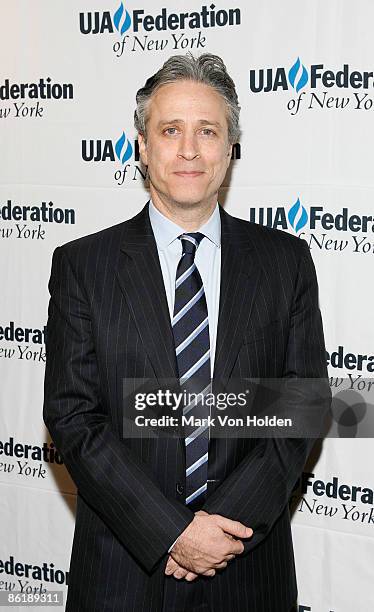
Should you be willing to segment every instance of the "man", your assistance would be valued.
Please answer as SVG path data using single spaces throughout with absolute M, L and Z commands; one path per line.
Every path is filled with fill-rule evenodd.
M 235 377 L 326 378 L 325 352 L 315 272 L 307 244 L 298 238 L 231 217 L 217 203 L 218 191 L 230 162 L 232 144 L 238 140 L 239 107 L 234 84 L 220 58 L 206 53 L 199 58 L 174 56 L 138 91 L 135 118 L 142 161 L 148 167 L 151 200 L 135 218 L 56 248 L 53 257 L 50 287 L 44 420 L 78 488 L 76 523 L 71 560 L 67 607 L 68 612 L 191 611 L 289 612 L 297 597 L 288 500 L 314 441 L 302 439 L 209 438 L 206 427 L 183 438 L 126 437 L 122 422 L 127 410 L 123 398 L 123 380 L 179 378 L 182 386 L 196 381 L 196 375 L 207 383 L 211 373 L 223 388 Z

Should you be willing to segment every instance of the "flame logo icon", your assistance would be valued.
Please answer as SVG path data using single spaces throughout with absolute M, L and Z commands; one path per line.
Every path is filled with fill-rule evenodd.
M 115 145 L 115 151 L 118 158 L 122 164 L 129 160 L 133 153 L 133 148 L 130 141 L 127 138 L 124 131 L 121 136 L 118 140 Z
M 301 204 L 299 198 L 298 198 L 294 205 L 290 208 L 288 215 L 288 219 L 290 224 L 297 234 L 306 224 L 308 219 L 308 215 L 305 208 Z M 297 217 L 297 222 L 296 220 Z
M 298 93 L 300 89 L 301 89 L 307 84 L 308 80 L 308 73 L 304 65 L 301 65 L 300 58 L 299 60 L 299 56 L 296 61 L 289 71 L 288 75 L 289 81 L 291 85 L 296 91 Z M 296 82 L 296 78 L 301 68 L 302 70 L 301 74 L 299 78 Z M 295 87 L 295 82 L 297 83 Z
M 124 9 L 122 1 L 120 5 L 113 17 L 113 21 L 115 26 L 118 31 L 122 35 L 130 28 L 131 24 L 131 19 L 128 11 Z M 123 20 L 121 28 L 120 25 L 121 21 Z

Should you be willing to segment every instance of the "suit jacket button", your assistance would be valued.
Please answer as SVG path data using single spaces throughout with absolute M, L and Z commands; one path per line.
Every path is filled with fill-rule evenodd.
M 176 485 L 176 490 L 179 495 L 183 495 L 184 493 L 184 488 L 183 483 L 182 485 L 179 481 Z

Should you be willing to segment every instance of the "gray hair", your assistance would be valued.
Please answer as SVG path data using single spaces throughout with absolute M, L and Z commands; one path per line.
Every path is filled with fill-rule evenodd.
M 148 118 L 148 104 L 153 94 L 163 85 L 180 80 L 190 80 L 211 86 L 225 100 L 227 108 L 228 136 L 230 144 L 236 143 L 240 137 L 239 118 L 240 108 L 234 82 L 228 73 L 225 64 L 219 56 L 207 53 L 195 58 L 190 52 L 185 55 L 177 55 L 171 56 L 155 74 L 148 78 L 144 86 L 137 91 L 136 98 L 137 108 L 134 114 L 134 120 L 137 131 L 146 137 L 146 125 Z

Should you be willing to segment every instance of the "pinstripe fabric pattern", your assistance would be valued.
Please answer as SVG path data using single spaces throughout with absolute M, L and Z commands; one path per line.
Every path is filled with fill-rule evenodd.
M 44 420 L 78 489 L 76 523 L 71 557 L 67 612 L 162 612 L 163 606 L 164 571 L 168 548 L 194 517 L 184 503 L 185 465 L 183 439 L 122 439 L 122 378 L 177 378 L 176 358 L 163 280 L 146 207 L 133 219 L 61 246 L 54 251 L 49 289 L 51 294 L 47 326 Z M 327 377 L 324 344 L 315 271 L 306 243 L 281 231 L 271 230 L 234 218 L 221 209 L 222 255 L 220 305 L 214 378 L 220 386 L 233 377 Z M 254 529 L 254 535 L 243 554 L 212 579 L 199 578 L 198 583 L 177 583 L 175 611 L 182 600 L 190 611 L 202 595 L 213 612 L 288 612 L 297 594 L 287 501 L 312 445 L 306 440 L 211 439 L 208 478 L 218 481 L 210 484 L 204 509 L 240 520 Z

